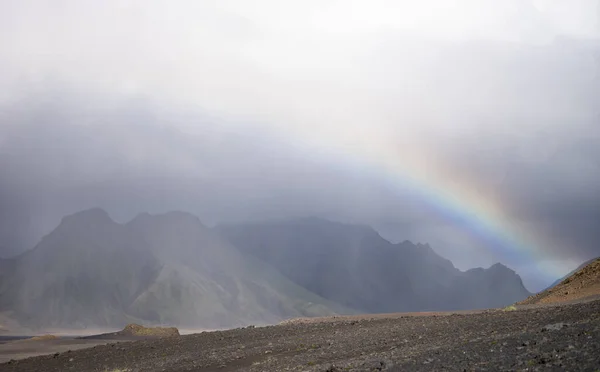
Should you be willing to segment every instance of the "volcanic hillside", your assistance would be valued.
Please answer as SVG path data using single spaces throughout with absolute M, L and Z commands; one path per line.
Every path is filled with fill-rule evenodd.
M 600 257 L 593 260 L 588 264 L 563 280 L 558 284 L 544 291 L 530 297 L 518 303 L 519 305 L 540 304 L 557 303 L 583 299 L 595 296 L 600 295 Z

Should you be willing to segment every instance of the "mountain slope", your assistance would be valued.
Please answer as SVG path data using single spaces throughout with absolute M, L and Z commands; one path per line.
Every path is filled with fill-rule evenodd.
M 142 214 L 127 224 L 128 228 L 144 240 L 145 246 L 165 265 L 153 286 L 145 293 L 137 298 L 133 306 L 140 312 L 165 305 L 158 299 L 166 297 L 175 299 L 174 303 L 179 307 L 180 323 L 187 325 L 212 323 L 217 322 L 216 326 L 242 325 L 250 322 L 271 323 L 290 316 L 309 316 L 319 314 L 331 314 L 335 312 L 348 312 L 342 307 L 321 298 L 292 282 L 271 267 L 252 257 L 244 257 L 238 250 L 202 224 L 197 217 L 181 212 L 174 212 L 156 216 Z M 173 322 L 169 319 L 160 318 L 164 322 Z
M 558 279 L 549 286 L 544 290 L 539 292 L 541 292 L 550 289 L 556 286 L 575 273 L 582 269 L 589 264 L 596 260 L 598 258 L 594 258 L 584 262 L 576 268 L 564 276 Z
M 158 274 L 161 264 L 151 255 L 144 254 L 139 241 L 122 226 L 113 222 L 103 210 L 93 209 L 64 218 L 58 228 L 48 235 L 33 249 L 13 259 L 14 268 L 0 297 L 1 309 L 13 310 L 15 317 L 20 323 L 33 326 L 58 326 L 67 325 L 78 327 L 87 325 L 106 326 L 135 320 L 124 312 L 133 298 L 146 289 Z
M 125 225 L 117 224 L 102 210 L 92 209 L 64 218 L 59 226 L 34 248 L 13 260 L 12 271 L 3 271 L 4 275 L 0 278 L 0 311 L 11 311 L 22 325 L 37 327 L 120 327 L 129 322 L 158 323 L 189 327 L 230 327 L 253 323 L 271 323 L 290 317 L 335 314 L 334 307 L 342 312 L 344 309 L 307 291 L 256 259 L 247 259 L 233 247 L 201 224 L 198 219 L 188 214 L 174 213 L 156 216 L 142 215 Z
M 463 272 L 455 268 L 451 262 L 436 254 L 428 245 L 414 244 L 407 241 L 399 244 L 391 244 L 369 227 L 342 224 L 313 218 L 286 221 L 219 227 L 219 232 L 241 250 L 271 264 L 294 282 L 323 297 L 363 312 L 382 312 L 471 309 L 504 306 L 527 297 L 530 293 L 525 289 L 519 275 L 499 263 L 487 269 L 475 269 Z
M 546 290 L 529 297 L 518 303 L 522 305 L 537 304 L 557 303 L 583 299 L 600 295 L 600 257 L 586 262 L 588 263 L 556 285 Z

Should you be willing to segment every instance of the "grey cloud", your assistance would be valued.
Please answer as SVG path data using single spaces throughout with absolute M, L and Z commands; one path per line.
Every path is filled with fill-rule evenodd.
M 427 242 L 462 268 L 502 261 L 527 271 L 531 265 L 506 247 L 492 251 L 466 224 L 449 219 L 420 195 L 370 165 L 363 165 L 339 152 L 380 147 L 399 157 L 427 156 L 440 167 L 449 183 L 458 179 L 498 204 L 509 219 L 549 245 L 542 248 L 549 259 L 579 261 L 598 255 L 600 160 L 598 57 L 600 29 L 586 26 L 594 23 L 593 13 L 572 9 L 561 17 L 547 2 L 545 11 L 528 1 L 488 2 L 470 6 L 426 26 L 416 24 L 392 3 L 375 2 L 353 17 L 342 17 L 353 9 L 341 2 L 304 2 L 291 9 L 265 0 L 252 7 L 234 2 L 182 2 L 167 10 L 151 1 L 142 13 L 136 2 L 96 5 L 65 2 L 63 10 L 45 9 L 56 17 L 41 17 L 39 2 L 20 2 L 8 8 L 0 4 L 0 123 L 0 250 L 11 252 L 31 247 L 67 213 L 94 206 L 106 208 L 117 220 L 127 220 L 140 211 L 158 212 L 179 209 L 197 213 L 206 224 L 311 215 L 373 225 L 388 239 Z M 414 19 L 428 12 L 415 4 Z M 501 22 L 505 19 L 515 20 L 509 27 Z
M 97 205 L 105 207 L 123 218 L 129 218 L 140 211 L 191 210 L 210 223 L 222 220 L 280 217 L 287 215 L 302 215 L 335 209 L 337 203 L 342 205 L 351 198 L 355 200 L 364 181 L 354 175 L 346 175 L 317 163 L 285 142 L 267 134 L 226 131 L 217 119 L 207 119 L 198 114 L 183 118 L 181 113 L 156 113 L 149 105 L 127 106 L 131 101 L 123 102 L 127 107 L 101 111 L 71 107 L 68 101 L 40 108 L 32 101 L 27 110 L 8 108 L 4 110 L 5 123 L 11 123 L 3 131 L 6 144 L 2 147 L 1 166 L 2 178 L 0 182 L 7 222 L 15 211 L 30 211 L 30 217 L 45 216 L 40 223 L 45 231 L 64 214 Z M 173 122 L 202 123 L 202 128 L 192 135 L 179 131 Z M 95 123 L 86 125 L 79 122 L 82 117 Z M 27 234 L 31 245 L 33 235 L 39 238 L 39 234 Z M 12 228 L 5 233 L 20 234 Z
M 447 219 L 417 195 L 402 193 L 381 174 L 354 165 L 344 168 L 331 159 L 318 156 L 296 146 L 288 139 L 261 132 L 227 131 L 227 121 L 197 114 L 153 110 L 151 102 L 126 100 L 111 109 L 84 109 L 72 105 L 67 99 L 53 105 L 39 104 L 34 100 L 3 110 L 5 121 L 14 125 L 4 126 L 0 171 L 3 175 L 0 182 L 3 227 L 1 239 L 3 246 L 29 248 L 45 233 L 51 230 L 65 214 L 96 206 L 106 208 L 117 220 L 126 221 L 141 211 L 160 212 L 177 209 L 194 212 L 207 224 L 313 215 L 351 222 L 372 224 L 388 239 L 399 241 L 407 239 L 431 243 L 438 252 L 450 258 L 461 268 L 488 264 L 500 259 L 512 265 L 522 264 L 509 252 L 503 257 L 491 253 L 484 243 L 470 235 L 469 227 Z M 489 143 L 482 139 L 475 146 L 464 143 L 460 151 L 448 144 L 439 143 L 439 156 L 452 156 L 451 165 L 468 169 L 473 177 L 485 177 L 491 168 L 507 170 L 506 176 L 496 185 L 505 197 L 519 202 L 520 209 L 514 209 L 514 217 L 529 223 L 556 244 L 548 249 L 557 258 L 586 258 L 600 253 L 597 247 L 600 205 L 597 201 L 599 177 L 588 171 L 585 175 L 560 178 L 571 168 L 591 163 L 596 165 L 597 142 L 591 135 L 583 142 L 564 141 L 561 151 L 541 163 L 526 164 L 518 152 L 486 153 L 486 146 L 499 146 L 495 140 Z M 177 129 L 192 123 L 200 123 L 193 135 Z M 554 188 L 552 198 L 541 198 L 541 191 Z M 81 117 L 96 124 L 81 125 Z

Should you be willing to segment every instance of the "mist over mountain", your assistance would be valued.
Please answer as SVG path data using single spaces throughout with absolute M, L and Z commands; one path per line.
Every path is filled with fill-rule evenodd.
M 30 248 L 51 231 L 63 216 L 97 205 L 109 211 L 118 222 L 129 221 L 140 211 L 187 210 L 199 216 L 205 224 L 311 216 L 371 225 L 389 241 L 426 241 L 461 270 L 502 262 L 517 270 L 530 289 L 541 290 L 589 258 L 600 256 L 600 132 L 598 128 L 600 32 L 596 0 L 558 1 L 403 1 L 372 0 L 368 2 L 306 1 L 291 4 L 274 0 L 234 1 L 226 6 L 218 2 L 141 2 L 106 0 L 96 5 L 67 0 L 60 8 L 44 2 L 0 2 L 0 257 L 9 257 Z M 488 238 L 515 237 L 519 242 L 505 242 L 490 250 Z M 471 218 L 455 218 L 460 212 Z
M 185 213 L 171 213 L 157 216 L 141 215 L 125 225 L 115 223 L 104 210 L 91 209 L 64 218 L 59 226 L 33 249 L 11 260 L 0 261 L 0 312 L 6 312 L 23 326 L 36 328 L 43 327 L 79 328 L 86 327 L 121 327 L 126 323 L 134 321 L 156 324 L 169 324 L 185 327 L 230 327 L 254 323 L 272 323 L 288 317 L 330 315 L 344 309 L 321 298 L 293 283 L 258 260 L 244 257 L 234 248 L 202 225 L 197 218 Z
M 150 324 L 166 324 L 189 328 L 215 328 L 274 323 L 290 317 L 317 316 L 363 312 L 383 312 L 468 309 L 504 306 L 529 296 L 519 276 L 501 264 L 485 269 L 477 269 L 461 272 L 426 245 L 409 243 L 391 244 L 370 227 L 345 224 L 314 218 L 288 220 L 270 223 L 221 226 L 213 229 L 204 226 L 198 218 L 186 212 L 173 212 L 157 215 L 141 214 L 125 224 L 115 223 L 103 209 L 95 208 L 64 217 L 57 228 L 45 237 L 32 249 L 12 259 L 0 261 L 0 313 L 28 328 L 53 328 L 120 327 L 132 321 Z
M 529 295 L 520 278 L 514 271 L 501 264 L 496 264 L 487 269 L 476 268 L 463 272 L 455 268 L 450 261 L 440 256 L 427 244 L 414 244 L 408 241 L 393 244 L 384 239 L 370 227 L 337 223 L 315 218 L 309 218 L 279 222 L 219 227 L 219 231 L 243 252 L 247 252 L 271 264 L 296 283 L 323 297 L 363 312 L 382 312 L 471 309 L 505 306 Z

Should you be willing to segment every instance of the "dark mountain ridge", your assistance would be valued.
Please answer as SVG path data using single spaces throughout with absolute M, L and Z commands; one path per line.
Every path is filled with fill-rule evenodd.
M 384 239 L 372 228 L 344 224 L 313 218 L 217 227 L 220 232 L 243 252 L 254 255 L 277 268 L 291 280 L 323 297 L 363 312 L 384 312 L 438 310 L 456 310 L 505 306 L 529 295 L 520 278 L 514 271 L 499 263 L 487 269 L 474 269 L 463 272 L 455 268 L 451 262 L 435 253 L 429 245 L 415 244 L 408 241 L 393 244 Z

